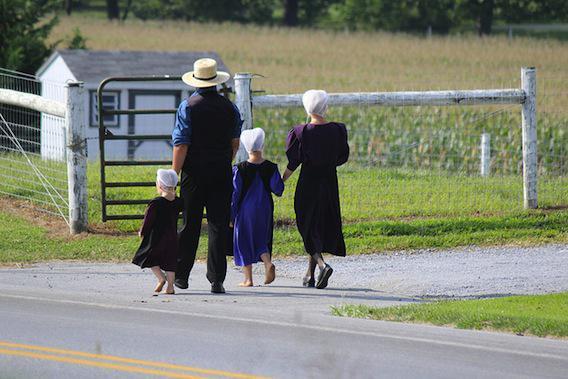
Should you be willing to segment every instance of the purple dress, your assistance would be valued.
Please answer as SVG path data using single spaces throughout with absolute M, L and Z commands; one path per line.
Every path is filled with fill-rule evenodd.
M 140 230 L 143 239 L 132 261 L 135 264 L 142 268 L 158 266 L 163 270 L 168 271 L 176 271 L 178 255 L 177 220 L 180 212 L 183 208 L 183 203 L 181 199 L 177 197 L 171 201 L 163 197 L 156 197 L 149 203 L 145 213 L 143 224 Z
M 294 127 L 288 135 L 287 144 L 288 169 L 294 172 L 301 164 L 301 170 L 295 192 L 294 205 L 298 230 L 301 234 L 306 252 L 311 255 L 325 253 L 329 253 L 339 256 L 346 256 L 346 249 L 343 235 L 337 174 L 336 167 L 347 162 L 349 155 L 348 137 L 345 124 L 330 122 L 325 124 L 305 124 Z
M 272 253 L 273 225 L 273 206 L 272 193 L 280 197 L 284 190 L 284 184 L 276 165 L 268 160 L 260 164 L 255 164 L 248 162 L 243 162 L 233 168 L 233 191 L 231 209 L 231 220 L 234 224 L 233 245 L 234 262 L 238 266 L 246 266 L 261 261 L 260 256 L 265 253 Z

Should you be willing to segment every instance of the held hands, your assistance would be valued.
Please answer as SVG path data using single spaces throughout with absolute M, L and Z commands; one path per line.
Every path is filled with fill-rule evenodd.
M 294 172 L 287 168 L 286 169 L 283 175 L 282 174 L 282 178 L 283 182 L 286 182 L 288 179 L 293 173 Z

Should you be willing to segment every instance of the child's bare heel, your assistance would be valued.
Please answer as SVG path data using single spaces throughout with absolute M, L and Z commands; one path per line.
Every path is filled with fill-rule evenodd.
M 154 290 L 154 292 L 159 293 L 161 292 L 163 288 L 166 283 L 165 279 L 164 281 L 159 281 Z
M 168 287 L 165 292 L 165 294 L 170 295 L 174 295 L 175 293 L 174 287 L 172 286 L 173 287 Z
M 268 270 L 266 270 L 265 276 L 265 280 L 264 284 L 267 285 L 271 283 L 275 280 L 276 276 L 275 269 L 275 265 L 273 264 L 272 263 Z

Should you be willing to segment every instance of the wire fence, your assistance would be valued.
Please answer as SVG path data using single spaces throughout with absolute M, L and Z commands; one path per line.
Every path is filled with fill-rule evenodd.
M 67 222 L 68 204 L 67 173 L 65 139 L 65 118 L 44 114 L 28 109 L 0 103 L 0 195 L 18 199 L 22 205 L 29 206 L 50 214 L 63 217 Z M 53 83 L 42 83 L 33 76 L 0 68 L 0 88 L 38 95 L 60 101 L 65 98 L 65 85 Z
M 481 216 L 521 213 L 523 205 L 521 107 L 517 105 L 379 107 L 363 105 L 345 107 L 331 107 L 327 118 L 347 124 L 351 154 L 349 162 L 339 169 L 342 212 L 346 222 L 357 222 L 414 217 Z M 0 121 L 0 195 L 21 199 L 47 212 L 58 215 L 67 214 L 67 172 L 65 162 L 65 132 L 63 119 L 20 108 L 0 104 L 0 113 L 6 122 Z M 564 106 L 568 100 L 568 77 L 538 75 L 538 195 L 540 208 L 563 209 L 568 207 L 568 110 Z M 299 108 L 253 108 L 253 125 L 267 130 L 265 156 L 278 163 L 282 171 L 286 166 L 285 141 L 290 128 L 306 121 L 304 110 Z M 0 69 L 0 87 L 36 94 L 59 101 L 65 98 L 64 88 L 61 84 L 39 83 L 36 78 Z M 153 180 L 156 168 L 121 168 L 108 173 L 108 181 Z M 293 191 L 297 174 L 291 180 L 283 199 L 275 202 L 275 216 L 281 221 L 293 220 Z M 144 199 L 154 196 L 151 188 L 126 188 L 113 191 L 108 197 L 113 200 Z M 376 90 L 442 90 L 436 80 L 392 85 Z M 489 135 L 488 175 L 482 175 L 482 134 Z M 493 88 L 520 88 L 519 79 L 498 80 Z M 116 212 L 129 213 L 142 212 L 144 205 L 122 205 Z M 456 82 L 451 89 L 476 89 L 474 82 Z M 254 89 L 263 83 L 258 79 L 254 79 Z M 88 172 L 95 174 L 99 171 L 95 167 Z M 298 92 L 296 88 L 291 88 L 290 93 Z

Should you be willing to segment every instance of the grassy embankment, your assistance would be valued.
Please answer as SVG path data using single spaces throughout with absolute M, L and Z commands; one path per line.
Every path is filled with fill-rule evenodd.
M 525 212 L 521 210 L 519 193 L 520 184 L 518 179 L 496 178 L 487 180 L 468 177 L 461 178 L 467 185 L 461 187 L 456 177 L 436 177 L 429 174 L 418 180 L 415 172 L 407 179 L 403 171 L 387 170 L 342 172 L 340 181 L 345 222 L 344 229 L 348 251 L 352 254 L 369 253 L 393 250 L 437 247 L 442 248 L 469 245 L 515 244 L 534 244 L 552 242 L 568 242 L 568 211 L 543 211 Z M 103 228 L 100 224 L 100 196 L 96 166 L 90 166 L 89 195 L 90 219 L 95 227 L 94 233 L 76 238 L 65 237 L 63 233 L 53 233 L 54 228 L 34 224 L 34 218 L 48 216 L 36 215 L 23 219 L 11 213 L 0 212 L 0 262 L 27 262 L 57 258 L 61 259 L 128 260 L 138 243 L 132 232 L 139 226 L 139 221 L 111 222 Z M 302 242 L 294 226 L 289 224 L 293 217 L 293 190 L 288 190 L 282 199 L 276 200 L 276 218 L 281 225 L 275 231 L 275 256 L 302 254 Z M 153 171 L 121 170 L 121 180 L 153 180 Z M 114 194 L 113 198 L 149 198 L 153 196 L 152 189 L 142 188 Z M 111 211 L 130 214 L 141 213 L 144 208 L 133 206 Z M 205 235 L 198 252 L 202 257 L 206 248 Z M 414 191 L 411 187 L 417 184 L 430 191 Z M 60 223 L 56 228 L 65 230 L 65 225 Z M 479 191 L 484 185 L 488 186 L 485 193 Z M 295 177 L 288 186 L 293 189 Z M 452 187 L 456 192 L 447 192 Z M 486 213 L 478 213 L 485 208 Z M 380 190 L 368 190 L 372 187 Z M 489 204 L 492 208 L 487 212 Z
M 360 305 L 348 305 L 332 308 L 332 314 L 339 316 L 417 323 L 427 323 L 443 326 L 449 326 L 465 329 L 481 329 L 502 331 L 540 336 L 568 337 L 568 293 L 529 296 L 516 296 L 492 299 L 447 301 L 424 304 L 415 304 L 397 307 L 377 308 Z
M 377 110 L 362 107 L 354 109 L 331 109 L 332 117 L 345 121 L 349 125 L 354 162 L 375 162 L 379 168 L 363 168 L 355 164 L 341 169 L 340 180 L 346 239 L 351 254 L 421 247 L 446 247 L 473 244 L 564 242 L 568 240 L 568 215 L 567 211 L 523 212 L 521 208 L 521 182 L 519 174 L 520 138 L 518 107 L 486 117 L 500 107 L 466 109 L 454 112 L 444 108 L 408 108 L 404 110 Z M 424 89 L 518 87 L 520 66 L 535 65 L 539 68 L 539 137 L 541 152 L 540 204 L 546 208 L 568 205 L 568 190 L 564 160 L 567 142 L 565 102 L 566 98 L 568 46 L 560 42 L 524 39 L 460 37 L 436 37 L 429 40 L 405 35 L 381 33 L 341 33 L 221 24 L 201 24 L 178 22 L 143 22 L 135 20 L 120 23 L 80 16 L 62 17 L 51 38 L 55 41 L 69 35 L 75 27 L 80 27 L 91 49 L 158 50 L 216 50 L 233 72 L 248 71 L 264 74 L 268 78 L 255 80 L 255 88 L 274 93 L 300 92 L 313 86 L 333 91 L 359 91 Z M 125 259 L 130 256 L 136 243 L 136 237 L 91 235 L 78 240 L 56 237 L 29 222 L 2 211 L 2 261 L 30 261 L 52 257 L 103 259 L 110 257 Z M 304 120 L 301 111 L 263 111 L 255 114 L 255 124 L 268 130 L 269 157 L 282 164 L 283 137 L 290 125 Z M 288 225 L 293 216 L 293 178 L 283 199 L 276 202 L 276 216 L 283 226 L 277 229 L 275 236 L 275 254 L 293 254 L 302 252 L 300 239 L 294 227 Z M 484 180 L 472 174 L 477 168 L 479 133 L 491 131 L 494 154 L 492 166 L 496 176 Z M 89 168 L 90 219 L 99 230 L 100 201 L 97 166 L 92 164 Z M 153 180 L 153 169 L 121 169 L 109 174 L 109 180 Z M 151 188 L 109 190 L 112 198 L 149 198 L 153 196 Z M 36 236 L 21 248 L 11 242 L 19 230 Z M 110 223 L 105 229 L 131 232 L 139 222 Z M 141 207 L 115 207 L 112 213 L 140 213 Z

